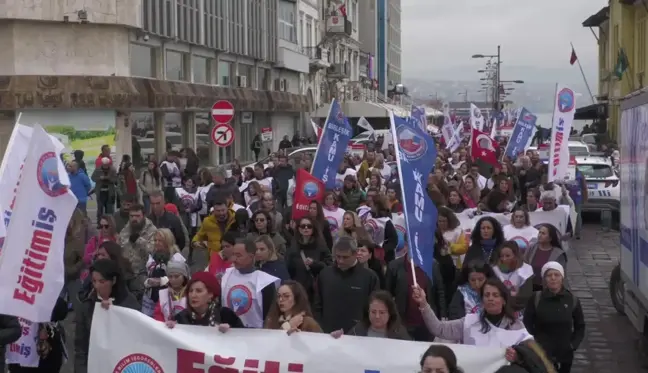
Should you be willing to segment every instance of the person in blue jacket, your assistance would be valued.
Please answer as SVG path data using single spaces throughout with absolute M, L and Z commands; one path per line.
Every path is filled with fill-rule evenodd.
M 71 161 L 66 166 L 70 182 L 70 189 L 76 197 L 78 201 L 77 207 L 86 214 L 87 212 L 87 202 L 89 193 L 92 188 L 90 179 L 86 173 L 81 168 L 80 170 L 77 161 Z

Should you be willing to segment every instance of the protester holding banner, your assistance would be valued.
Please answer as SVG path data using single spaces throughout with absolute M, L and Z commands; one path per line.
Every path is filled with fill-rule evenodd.
M 187 285 L 187 307 L 175 315 L 174 319 L 166 322 L 166 326 L 173 329 L 176 324 L 216 327 L 221 332 L 226 332 L 231 328 L 245 328 L 241 320 L 232 309 L 222 306 L 220 301 L 221 293 L 221 287 L 217 279 L 207 272 L 198 272 L 193 274 Z
M 517 208 L 512 212 L 510 224 L 504 226 L 503 231 L 505 240 L 510 241 L 515 241 L 523 254 L 524 252 L 537 241 L 538 231 L 536 228 L 531 225 L 530 217 L 528 211 L 521 208 Z
M 321 333 L 322 329 L 314 318 L 310 306 L 308 297 L 305 290 L 301 284 L 292 280 L 286 280 L 277 290 L 276 302 L 271 307 L 265 320 L 264 325 L 264 329 L 281 329 L 286 331 L 290 334 L 301 331 L 316 333 Z
M 112 305 L 125 307 L 140 311 L 141 306 L 133 294 L 129 291 L 122 271 L 118 263 L 109 259 L 99 259 L 90 267 L 89 276 L 92 282 L 92 286 L 90 290 L 82 299 L 82 303 L 79 309 L 75 310 L 76 320 L 76 326 L 74 346 L 75 348 L 75 373 L 87 373 L 89 345 L 92 323 L 95 307 L 99 303 L 103 309 L 107 309 Z
M 534 271 L 533 286 L 533 291 L 538 291 L 542 290 L 542 281 L 543 277 L 541 272 L 544 265 L 548 262 L 556 262 L 565 267 L 567 263 L 567 256 L 562 247 L 562 242 L 557 228 L 550 224 L 542 224 L 537 226 L 538 232 L 537 242 L 528 249 L 524 255 L 524 261 L 532 266 Z
M 497 279 L 487 279 L 481 290 L 481 296 L 483 307 L 481 312 L 467 315 L 461 319 L 446 321 L 440 320 L 427 302 L 425 292 L 417 286 L 413 292 L 413 300 L 419 304 L 420 310 L 426 325 L 431 333 L 441 338 L 453 341 L 460 341 L 464 344 L 487 347 L 507 347 L 506 360 L 513 361 L 517 360 L 515 352 L 511 347 L 526 340 L 533 338 L 528 332 L 522 323 L 517 318 L 510 308 L 510 298 L 507 288 Z
M 485 261 L 486 263 L 493 264 L 496 260 L 498 256 L 494 255 L 496 250 L 504 241 L 504 236 L 502 227 L 498 220 L 490 216 L 484 216 L 476 223 L 474 228 L 471 233 L 471 245 L 466 253 L 464 261 L 469 262 L 476 259 Z

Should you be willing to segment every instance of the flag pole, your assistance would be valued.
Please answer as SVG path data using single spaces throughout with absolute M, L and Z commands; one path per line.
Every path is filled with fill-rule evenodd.
M 579 58 L 576 55 L 576 61 L 578 64 L 581 73 L 590 96 L 592 101 L 592 105 L 596 103 L 594 96 L 591 90 L 585 75 Z M 570 42 L 571 48 L 572 46 L 572 51 L 575 51 L 573 44 L 573 43 Z

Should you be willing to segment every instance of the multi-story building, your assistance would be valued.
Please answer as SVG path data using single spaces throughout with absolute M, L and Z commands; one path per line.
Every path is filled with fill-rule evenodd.
M 608 5 L 586 19 L 582 25 L 589 28 L 598 28 L 597 42 L 599 49 L 599 64 L 597 104 L 577 109 L 576 114 L 576 119 L 586 119 L 603 120 L 607 118 L 607 132 L 611 139 L 618 140 L 620 117 L 620 99 L 631 92 L 648 86 L 648 80 L 645 74 L 648 70 L 648 29 L 646 25 L 648 14 L 644 2 L 637 0 L 610 0 Z M 620 64 L 620 54 L 622 50 L 627 58 L 627 66 L 626 70 L 616 71 Z
M 302 94 L 303 74 L 309 74 L 309 58 L 298 42 L 298 4 L 294 1 L 234 0 L 87 0 L 85 2 L 55 1 L 44 2 L 4 1 L 0 3 L 1 30 L 0 41 L 3 52 L 0 57 L 0 150 L 5 147 L 19 112 L 24 124 L 39 122 L 54 132 L 60 130 L 72 149 L 82 148 L 88 159 L 97 155 L 99 147 L 105 143 L 113 146 L 117 156 L 131 153 L 136 164 L 152 154 L 158 158 L 169 148 L 193 147 L 204 163 L 219 164 L 236 159 L 251 160 L 250 142 L 263 129 L 271 128 L 276 140 L 284 132 L 297 126 L 303 113 L 313 109 L 313 100 Z M 216 100 L 229 100 L 235 106 L 233 145 L 219 148 L 211 142 L 211 108 Z
M 402 83 L 401 78 L 402 73 L 401 66 L 401 11 L 400 0 L 377 0 L 362 3 L 361 8 L 360 37 L 361 49 L 367 56 L 367 64 L 371 65 L 368 78 L 377 80 L 378 91 L 384 95 L 397 84 Z M 370 57 L 372 61 L 368 62 Z

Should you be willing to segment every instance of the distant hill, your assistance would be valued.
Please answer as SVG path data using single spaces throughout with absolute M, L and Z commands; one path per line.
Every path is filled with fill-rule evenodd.
M 568 68 L 544 68 L 517 66 L 503 66 L 502 75 L 503 80 L 525 80 L 524 84 L 506 85 L 515 87 L 515 91 L 507 99 L 515 102 L 515 106 L 524 106 L 536 113 L 548 113 L 553 111 L 553 98 L 556 82 L 560 82 L 568 85 L 582 95 L 576 98 L 578 108 L 592 103 L 578 67 Z M 474 66 L 458 66 L 445 69 L 433 69 L 424 73 L 415 74 L 410 71 L 404 78 L 404 83 L 413 97 L 421 99 L 436 99 L 450 101 L 464 101 L 467 90 L 468 101 L 481 101 L 485 100 L 485 94 L 478 92 L 481 88 L 482 81 Z M 594 74 L 587 74 L 593 76 L 589 80 L 590 86 L 596 95 L 597 82 Z M 463 77 L 456 80 L 448 80 L 453 76 Z

